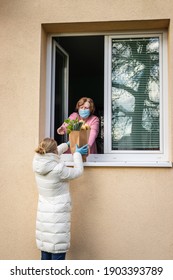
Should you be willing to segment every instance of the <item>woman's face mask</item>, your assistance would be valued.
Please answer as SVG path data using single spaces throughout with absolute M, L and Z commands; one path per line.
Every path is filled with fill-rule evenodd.
M 89 110 L 90 106 L 90 104 L 87 100 L 81 107 L 80 105 L 79 111 L 79 115 L 82 116 L 80 117 L 84 119 L 89 117 L 90 115 L 90 108 Z
M 79 114 L 81 117 L 85 119 L 85 118 L 89 117 L 90 113 L 90 109 L 79 109 Z

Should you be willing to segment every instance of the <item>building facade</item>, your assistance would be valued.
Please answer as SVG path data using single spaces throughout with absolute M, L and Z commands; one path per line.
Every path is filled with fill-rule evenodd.
M 72 220 L 71 247 L 68 253 L 68 259 L 173 259 L 173 208 L 172 135 L 173 127 L 172 123 L 173 111 L 172 99 L 173 53 L 173 4 L 168 0 L 143 1 L 93 0 L 82 1 L 76 0 L 57 1 L 47 0 L 24 1 L 20 0 L 9 1 L 1 0 L 0 6 L 1 38 L 0 54 L 1 66 L 1 201 L 1 222 L 0 235 L 1 259 L 40 259 L 35 242 L 35 224 L 38 196 L 32 166 L 34 150 L 40 140 L 46 136 L 57 137 L 56 130 L 61 115 L 61 121 L 72 111 L 77 100 L 84 95 L 94 99 L 101 124 L 98 144 L 100 153 L 90 156 L 85 164 L 84 175 L 70 184 L 73 205 Z M 66 155 L 67 164 L 72 165 L 70 155 Z

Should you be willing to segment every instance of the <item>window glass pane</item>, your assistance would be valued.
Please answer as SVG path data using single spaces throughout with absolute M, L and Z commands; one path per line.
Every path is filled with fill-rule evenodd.
M 160 115 L 159 110 L 160 92 L 159 69 L 160 65 L 159 58 L 159 54 L 160 46 L 159 37 L 146 37 L 140 38 L 112 39 L 112 150 L 160 150 L 160 128 L 159 121 Z

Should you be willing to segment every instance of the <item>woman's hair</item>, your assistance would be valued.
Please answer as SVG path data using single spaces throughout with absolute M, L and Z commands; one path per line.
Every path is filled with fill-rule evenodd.
M 44 139 L 40 142 L 38 147 L 35 150 L 35 152 L 41 154 L 52 153 L 56 153 L 57 151 L 57 143 L 54 139 L 50 138 L 46 138 Z
M 77 102 L 76 106 L 75 110 L 76 109 L 77 112 L 79 108 L 79 107 L 83 105 L 85 102 L 89 102 L 90 104 L 90 110 L 91 114 L 94 114 L 95 108 L 95 107 L 94 103 L 92 99 L 87 97 L 83 97 Z

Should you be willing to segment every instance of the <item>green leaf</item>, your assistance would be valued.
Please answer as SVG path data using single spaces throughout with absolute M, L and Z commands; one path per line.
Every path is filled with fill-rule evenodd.
M 79 122 L 79 119 L 77 118 L 74 120 L 72 120 L 69 118 L 63 121 L 67 124 L 68 124 L 66 128 L 67 128 L 67 134 L 70 134 L 72 130 L 80 131 L 81 127 L 83 123 L 84 122 Z

